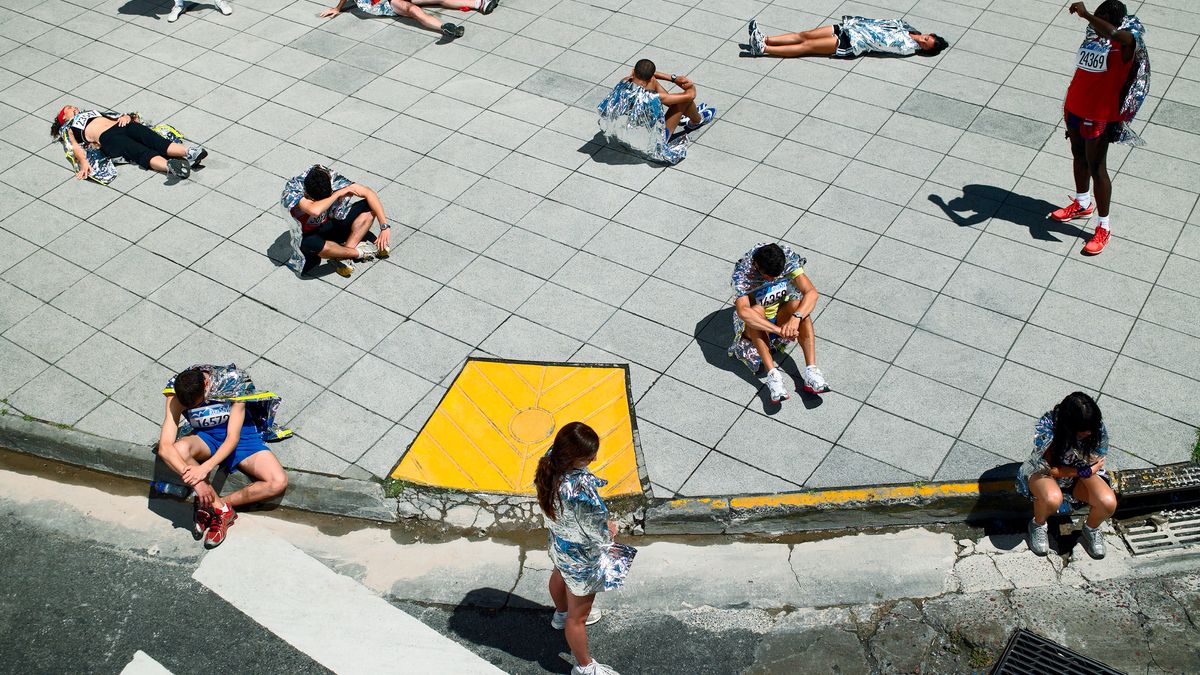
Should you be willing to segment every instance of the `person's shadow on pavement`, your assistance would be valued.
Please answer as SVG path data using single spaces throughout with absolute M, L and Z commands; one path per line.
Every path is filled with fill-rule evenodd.
M 733 341 L 733 307 L 726 307 L 708 314 L 697 323 L 693 335 L 707 363 L 717 368 L 736 374 L 756 390 L 763 407 L 763 414 L 773 415 L 782 409 L 782 404 L 771 401 L 769 393 L 764 380 L 750 373 L 748 368 L 737 359 L 728 355 L 728 347 Z M 795 385 L 796 393 L 806 409 L 814 409 L 822 404 L 821 396 L 805 393 L 801 387 L 802 381 L 799 367 L 789 353 L 775 355 L 777 366 L 789 375 Z
M 448 628 L 457 635 L 470 643 L 500 650 L 526 662 L 535 662 L 542 668 L 551 672 L 567 672 L 574 665 L 560 655 L 569 651 L 563 632 L 550 626 L 553 607 L 498 589 L 485 587 L 469 591 L 454 609 L 448 620 Z
M 963 187 L 963 195 L 947 202 L 938 194 L 929 194 L 927 199 L 937 206 L 959 227 L 970 227 L 992 219 L 1001 220 L 1028 229 L 1032 237 L 1038 240 L 1059 242 L 1064 240 L 1055 235 L 1086 239 L 1086 231 L 1073 224 L 1056 221 L 1048 217 L 1058 206 L 1042 199 L 1033 198 L 994 186 L 978 184 L 970 184 Z

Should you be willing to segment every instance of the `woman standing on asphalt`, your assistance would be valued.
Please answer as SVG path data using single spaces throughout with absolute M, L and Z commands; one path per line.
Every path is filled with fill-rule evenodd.
M 1058 511 L 1065 497 L 1073 506 L 1090 505 L 1089 515 L 1082 532 L 1085 549 L 1092 558 L 1104 558 L 1106 545 L 1099 528 L 1116 510 L 1117 502 L 1104 465 L 1108 447 L 1108 434 L 1096 402 L 1084 392 L 1073 392 L 1052 410 L 1044 414 L 1037 422 L 1033 453 L 1020 468 L 1017 479 L 1017 491 L 1033 500 L 1033 518 L 1029 524 L 1029 547 L 1036 555 L 1046 555 L 1048 551 L 1048 518 Z
M 636 549 L 613 541 L 617 525 L 608 519 L 608 511 L 596 489 L 608 483 L 590 472 L 586 467 L 596 460 L 600 442 L 597 433 L 583 422 L 573 422 L 562 426 L 550 450 L 540 459 L 535 476 L 537 497 L 549 530 L 548 543 L 549 555 L 555 566 L 549 582 L 549 591 L 556 607 L 551 626 L 564 630 L 567 642 L 578 663 L 572 670 L 572 675 L 617 675 L 612 669 L 592 659 L 589 652 L 586 626 L 600 620 L 600 612 L 591 610 L 596 593 L 616 589 L 623 585 Z

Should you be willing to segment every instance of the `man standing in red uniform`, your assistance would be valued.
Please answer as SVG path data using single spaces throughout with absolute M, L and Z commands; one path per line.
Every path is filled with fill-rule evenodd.
M 1083 249 L 1084 254 L 1095 255 L 1102 251 L 1109 239 L 1109 210 L 1112 186 L 1106 165 L 1107 150 L 1123 120 L 1121 111 L 1123 95 L 1133 72 L 1136 41 L 1132 32 L 1119 29 L 1127 14 L 1125 5 L 1118 0 L 1104 0 L 1093 13 L 1089 13 L 1082 2 L 1073 2 L 1068 11 L 1088 21 L 1099 39 L 1085 41 L 1077 54 L 1076 71 L 1068 89 L 1065 104 L 1065 119 L 1072 152 L 1076 195 L 1071 204 L 1050 214 L 1051 218 L 1063 222 L 1078 218 L 1085 218 L 1097 210 L 1099 218 L 1093 236 Z M 1089 182 L 1094 182 L 1095 205 L 1089 194 Z

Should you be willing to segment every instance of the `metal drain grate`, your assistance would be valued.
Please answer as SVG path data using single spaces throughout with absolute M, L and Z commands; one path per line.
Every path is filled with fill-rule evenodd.
M 1034 633 L 1024 629 L 1018 629 L 1011 638 L 1006 648 L 991 671 L 991 675 L 1044 675 L 1048 673 L 1059 675 L 1123 675 L 1122 673 L 1099 662 L 1077 653 Z
M 1133 555 L 1138 555 L 1163 550 L 1178 548 L 1200 542 L 1200 507 L 1187 508 L 1164 511 L 1144 516 L 1117 521 L 1116 527 Z
M 1180 463 L 1142 469 L 1121 470 L 1117 473 L 1118 491 L 1122 497 L 1160 493 L 1200 488 L 1200 466 L 1192 462 Z

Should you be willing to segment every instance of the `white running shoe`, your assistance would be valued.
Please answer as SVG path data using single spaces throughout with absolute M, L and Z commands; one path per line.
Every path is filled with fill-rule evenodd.
M 608 666 L 600 663 L 593 659 L 592 662 L 585 667 L 576 665 L 572 668 L 571 675 L 620 675 L 615 670 Z
M 788 400 L 790 396 L 784 383 L 782 372 L 777 367 L 768 371 L 766 379 L 770 395 L 772 402 L 779 403 L 783 401 Z
M 174 5 L 168 14 L 166 19 L 168 23 L 173 23 L 177 21 L 180 17 L 183 12 L 183 7 L 179 5 Z
M 356 247 L 360 254 L 359 261 L 370 261 L 376 259 L 379 253 L 379 249 L 374 243 L 366 241 L 361 241 Z
M 757 25 L 756 19 L 751 19 L 749 26 L 749 51 L 752 56 L 763 56 L 765 53 L 765 37 Z
M 232 14 L 233 10 L 227 0 L 214 0 L 214 3 L 217 8 L 222 14 L 227 16 Z
M 1029 547 L 1032 552 L 1040 556 L 1045 556 L 1048 552 L 1048 522 L 1038 525 L 1034 519 L 1030 519 L 1028 526 Z
M 552 628 L 560 630 L 564 629 L 568 613 L 555 611 L 551 621 Z M 603 617 L 603 611 L 597 608 L 593 608 L 589 613 L 584 625 L 592 625 L 598 622 Z
M 194 167 L 205 159 L 208 154 L 205 148 L 197 144 L 190 146 L 187 150 L 185 157 L 189 164 Z
M 806 392 L 813 394 L 821 394 L 829 391 L 828 385 L 822 373 L 816 365 L 811 365 L 806 367 L 802 374 L 802 378 L 804 383 L 803 387 Z
M 1082 529 L 1082 541 L 1087 552 L 1093 559 L 1100 559 L 1105 557 L 1106 553 L 1106 547 L 1103 533 L 1098 528 L 1094 529 L 1089 527 L 1085 523 Z

